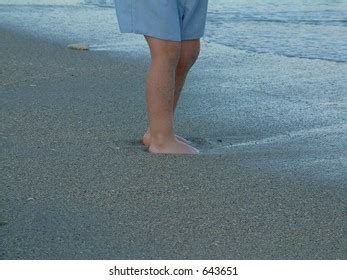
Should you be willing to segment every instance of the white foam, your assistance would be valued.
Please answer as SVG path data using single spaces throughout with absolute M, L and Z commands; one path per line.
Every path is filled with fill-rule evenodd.
M 323 134 L 346 133 L 347 131 L 347 124 L 340 124 L 336 125 L 328 126 L 323 127 L 307 129 L 300 130 L 289 132 L 286 134 L 280 134 L 275 136 L 263 138 L 258 140 L 254 140 L 240 143 L 236 143 L 231 145 L 224 146 L 223 148 L 230 148 L 240 146 L 258 145 L 276 143 L 291 140 L 294 138 L 308 137 Z

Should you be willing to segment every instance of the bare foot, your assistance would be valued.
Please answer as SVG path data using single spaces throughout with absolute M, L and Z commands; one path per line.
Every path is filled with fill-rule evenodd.
M 143 139 L 143 144 L 146 146 L 150 146 L 151 142 L 151 136 L 149 132 L 148 133 L 148 129 L 147 132 L 144 134 Z M 191 142 L 187 140 L 180 136 L 176 135 L 175 134 L 176 139 L 184 143 L 189 145 L 190 143 L 191 145 Z
M 176 137 L 171 140 L 166 141 L 166 142 L 159 145 L 157 145 L 153 140 L 149 146 L 149 152 L 159 154 L 157 153 L 170 154 L 199 154 L 199 151 L 195 148 L 179 140 Z

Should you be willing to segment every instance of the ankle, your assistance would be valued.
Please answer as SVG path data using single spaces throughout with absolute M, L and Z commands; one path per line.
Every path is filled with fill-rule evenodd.
M 175 135 L 173 134 L 165 135 L 161 134 L 157 134 L 153 135 L 151 133 L 151 145 L 153 145 L 159 147 L 164 147 L 173 141 L 175 141 Z

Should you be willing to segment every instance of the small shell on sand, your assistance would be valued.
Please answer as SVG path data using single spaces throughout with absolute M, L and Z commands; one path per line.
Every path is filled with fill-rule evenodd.
M 82 50 L 89 50 L 89 45 L 85 43 L 73 43 L 75 44 L 70 44 L 67 46 L 69 49 Z

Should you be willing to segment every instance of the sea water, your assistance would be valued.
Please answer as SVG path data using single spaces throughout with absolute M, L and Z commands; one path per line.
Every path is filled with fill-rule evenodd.
M 339 62 L 347 62 L 347 0 L 210 0 L 205 40 L 230 47 L 257 53 L 269 53 L 291 57 L 328 60 Z M 0 24 L 17 25 L 31 30 L 35 33 L 43 33 L 50 36 L 68 36 L 72 38 L 88 40 L 93 44 L 94 49 L 112 49 L 118 46 L 113 42 L 118 38 L 119 32 L 116 26 L 114 4 L 113 0 L 0 0 Z

